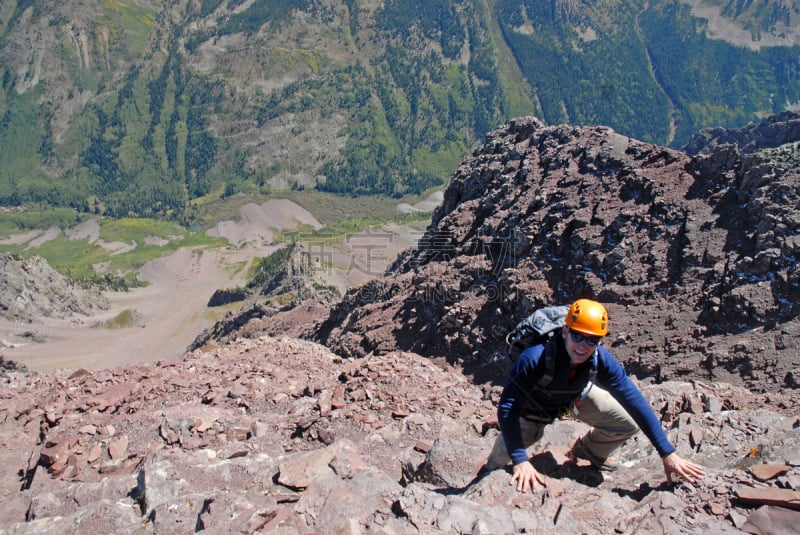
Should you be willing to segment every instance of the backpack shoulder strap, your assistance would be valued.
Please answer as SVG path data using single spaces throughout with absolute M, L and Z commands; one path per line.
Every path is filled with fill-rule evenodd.
M 545 368 L 543 373 L 539 380 L 536 383 L 536 387 L 541 388 L 546 388 L 553 380 L 555 373 L 555 354 L 556 350 L 555 345 L 554 336 L 550 336 L 546 342 L 543 353 L 545 364 Z
M 543 353 L 545 368 L 543 374 L 536 383 L 536 387 L 542 389 L 550 385 L 555 375 L 556 342 L 554 339 L 559 335 L 551 335 L 546 342 Z M 589 387 L 580 399 L 584 399 L 593 386 L 595 382 L 598 371 L 598 352 L 596 348 L 592 356 L 592 365 L 589 373 L 588 382 Z

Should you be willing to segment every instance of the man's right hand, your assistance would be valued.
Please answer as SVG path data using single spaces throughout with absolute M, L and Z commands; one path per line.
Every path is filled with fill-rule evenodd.
M 534 467 L 529 461 L 526 461 L 513 466 L 513 474 L 509 484 L 513 486 L 516 482 L 517 492 L 524 492 L 530 491 L 531 493 L 535 492 L 536 482 L 538 481 L 542 486 L 546 486 L 544 477 L 538 473 Z

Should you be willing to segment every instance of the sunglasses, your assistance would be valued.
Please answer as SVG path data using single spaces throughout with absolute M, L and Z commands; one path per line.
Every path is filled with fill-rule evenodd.
M 576 331 L 571 330 L 569 331 L 572 342 L 576 343 L 586 342 L 586 344 L 592 347 L 596 347 L 601 341 L 601 337 L 593 337 L 587 336 L 581 333 Z

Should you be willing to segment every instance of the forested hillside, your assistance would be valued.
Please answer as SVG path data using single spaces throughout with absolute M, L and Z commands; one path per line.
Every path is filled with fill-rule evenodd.
M 542 118 L 550 124 L 610 125 L 618 131 L 636 138 L 665 145 L 682 146 L 695 131 L 715 124 L 731 126 L 746 124 L 770 109 L 778 111 L 798 102 L 800 75 L 797 46 L 769 47 L 757 51 L 706 36 L 706 20 L 695 18 L 689 5 L 669 0 L 645 3 L 623 2 L 624 7 L 608 2 L 586 3 L 576 2 L 548 2 L 499 0 L 496 14 L 504 35 L 535 94 Z M 798 6 L 763 2 L 751 18 L 733 9 L 730 21 L 737 15 L 736 24 L 748 29 L 755 43 L 760 36 L 776 29 L 784 21 L 797 25 Z
M 137 215 L 174 218 L 190 225 L 197 204 L 243 191 L 265 193 L 280 189 L 313 187 L 343 195 L 381 194 L 397 197 L 421 192 L 445 181 L 486 132 L 513 117 L 534 114 L 549 124 L 608 125 L 624 135 L 678 147 L 702 126 L 738 126 L 800 102 L 800 48 L 794 42 L 798 8 L 794 2 L 760 2 L 757 9 L 711 4 L 723 20 L 749 33 L 754 44 L 775 35 L 784 45 L 751 47 L 708 35 L 708 19 L 696 18 L 692 6 L 668 0 L 612 2 L 475 0 L 446 0 L 365 2 L 358 0 L 219 0 L 179 1 L 0 0 L 0 205 L 42 203 L 115 216 Z

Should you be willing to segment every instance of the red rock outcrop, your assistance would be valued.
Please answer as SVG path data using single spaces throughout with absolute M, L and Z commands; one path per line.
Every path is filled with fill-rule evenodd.
M 610 346 L 631 373 L 660 380 L 689 378 L 728 381 L 762 390 L 796 389 L 800 357 L 800 267 L 800 171 L 798 116 L 789 113 L 770 123 L 767 136 L 747 132 L 747 152 L 711 134 L 694 143 L 695 156 L 634 140 L 603 127 L 545 126 L 534 118 L 518 119 L 488 135 L 486 143 L 459 167 L 419 247 L 405 252 L 384 277 L 351 290 L 326 320 L 312 327 L 310 336 L 346 356 L 387 353 L 397 348 L 460 363 L 480 381 L 497 376 L 506 332 L 539 305 L 565 303 L 583 295 L 606 302 L 611 316 Z

